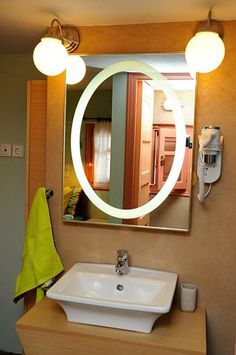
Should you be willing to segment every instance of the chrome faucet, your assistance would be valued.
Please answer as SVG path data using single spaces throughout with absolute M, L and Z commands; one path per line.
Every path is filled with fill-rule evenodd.
M 118 274 L 123 275 L 125 275 L 129 273 L 128 256 L 128 251 L 123 249 L 119 249 L 117 252 L 117 264 L 115 268 L 115 270 Z

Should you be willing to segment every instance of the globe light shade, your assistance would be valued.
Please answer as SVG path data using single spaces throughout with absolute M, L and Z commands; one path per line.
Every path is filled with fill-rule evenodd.
M 215 69 L 220 65 L 223 60 L 225 53 L 225 49 L 224 44 L 218 33 L 209 31 L 203 31 L 197 33 L 188 43 L 185 51 L 185 55 L 186 61 L 189 67 L 190 71 L 202 73 L 206 73 L 211 71 Z
M 39 71 L 48 76 L 55 76 L 61 73 L 65 70 L 67 62 L 68 54 L 66 49 L 63 45 L 60 39 L 55 38 L 51 37 L 44 37 L 37 45 L 34 50 L 33 55 L 33 60 L 35 65 Z
M 86 66 L 84 60 L 78 55 L 70 55 L 69 57 L 68 55 L 66 70 L 66 83 L 70 85 L 71 85 L 75 84 L 79 82 L 84 78 L 86 71 Z

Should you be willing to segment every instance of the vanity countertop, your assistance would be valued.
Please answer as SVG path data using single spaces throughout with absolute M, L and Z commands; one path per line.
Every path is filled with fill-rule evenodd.
M 38 303 L 18 320 L 16 324 L 16 328 L 26 355 L 65 355 L 83 355 L 87 354 L 92 355 L 106 355 L 110 354 L 115 355 L 121 354 L 130 355 L 177 355 L 184 354 L 189 355 L 193 354 L 195 355 L 206 354 L 206 333 L 205 310 L 199 306 L 195 312 L 182 312 L 177 307 L 173 307 L 169 313 L 164 315 L 159 318 L 150 334 L 141 333 L 116 329 L 81 324 L 68 322 L 64 312 L 58 304 L 51 300 L 45 298 Z

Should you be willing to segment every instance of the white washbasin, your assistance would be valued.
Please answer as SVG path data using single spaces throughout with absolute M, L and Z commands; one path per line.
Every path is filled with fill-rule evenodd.
M 130 267 L 129 274 L 120 276 L 115 271 L 115 266 L 106 264 L 81 263 L 77 263 L 54 284 L 47 292 L 47 297 L 55 300 L 61 305 L 67 316 L 68 321 L 131 330 L 148 333 L 151 332 L 154 322 L 163 314 L 169 312 L 172 302 L 175 290 L 178 275 L 174 273 L 134 267 Z

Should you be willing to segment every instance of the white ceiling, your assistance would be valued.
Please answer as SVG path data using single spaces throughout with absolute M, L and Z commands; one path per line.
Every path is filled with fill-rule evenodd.
M 99 25 L 122 24 L 148 23 L 190 21 L 201 21 L 206 19 L 208 11 L 210 5 L 213 4 L 213 18 L 219 20 L 236 20 L 236 0 L 174 0 L 65 0 L 34 0 L 0 0 L 0 54 L 5 54 L 30 53 L 51 22 L 52 18 L 56 17 L 60 20 L 62 24 L 83 25 Z

